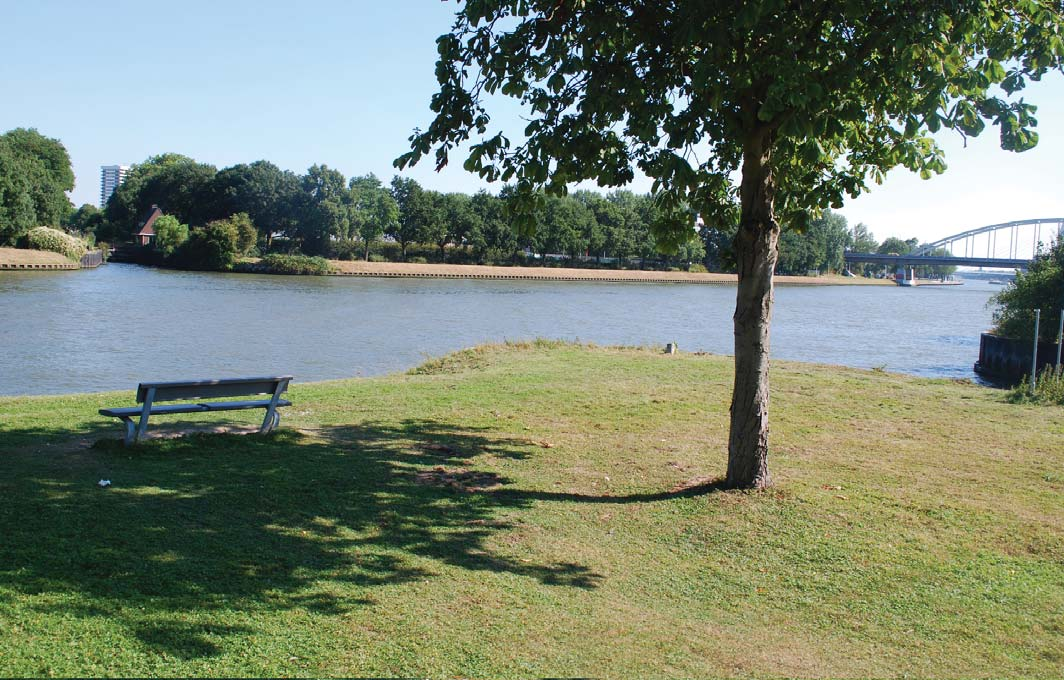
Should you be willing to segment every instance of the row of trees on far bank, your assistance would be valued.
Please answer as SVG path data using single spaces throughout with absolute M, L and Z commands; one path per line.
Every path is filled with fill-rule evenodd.
M 221 169 L 178 154 L 161 154 L 134 166 L 102 211 L 87 203 L 75 211 L 66 196 L 75 182 L 69 157 L 62 143 L 30 129 L 14 129 L 0 136 L 0 246 L 23 242 L 30 229 L 38 225 L 59 226 L 104 243 L 130 242 L 154 204 L 166 214 L 155 223 L 157 259 L 179 267 L 224 268 L 242 256 L 275 252 L 348 258 L 505 264 L 530 261 L 557 262 L 558 256 L 585 266 L 704 266 L 715 271 L 734 271 L 735 225 L 705 228 L 691 215 L 691 237 L 666 251 L 653 237 L 655 223 L 664 218 L 653 196 L 620 190 L 605 194 L 581 190 L 566 196 L 546 196 L 536 214 L 536 233 L 524 236 L 515 226 L 512 207 L 513 189 L 505 186 L 497 195 L 482 191 L 475 194 L 443 193 L 422 187 L 416 180 L 395 176 L 387 186 L 372 174 L 347 178 L 336 169 L 316 164 L 300 176 L 264 160 Z M 879 244 L 863 223 L 850 228 L 843 216 L 826 211 L 800 232 L 782 232 L 777 272 L 788 274 L 844 271 L 844 250 L 905 254 L 918 243 L 891 238 Z M 942 275 L 953 268 L 924 268 L 920 276 Z M 874 273 L 870 267 L 856 266 L 856 273 Z
M 586 265 L 625 266 L 703 265 L 715 271 L 734 271 L 733 243 L 736 227 L 707 228 L 691 218 L 691 237 L 668 249 L 654 239 L 654 224 L 664 217 L 652 196 L 621 190 L 605 194 L 583 190 L 564 196 L 545 196 L 537 215 L 535 234 L 523 235 L 514 224 L 511 207 L 512 188 L 504 187 L 497 195 L 482 191 L 475 194 L 444 193 L 425 188 L 413 179 L 396 176 L 387 186 L 372 174 L 347 178 L 339 170 L 316 164 L 300 176 L 264 160 L 220 170 L 178 154 L 162 154 L 133 167 L 125 183 L 116 190 L 103 211 L 85 204 L 66 220 L 73 229 L 110 242 L 130 241 L 153 204 L 191 233 L 240 214 L 256 236 L 247 253 L 285 252 L 345 259 L 377 259 L 504 264 L 527 261 L 528 252 L 544 262 L 556 261 L 558 256 Z M 845 249 L 905 253 L 917 244 L 891 239 L 879 245 L 862 223 L 850 229 L 842 216 L 828 211 L 808 224 L 802 233 L 786 231 L 781 239 L 779 273 L 843 272 Z M 160 247 L 168 257 L 174 254 L 160 234 Z

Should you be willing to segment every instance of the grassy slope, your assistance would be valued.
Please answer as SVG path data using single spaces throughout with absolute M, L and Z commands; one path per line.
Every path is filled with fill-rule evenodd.
M 728 358 L 541 345 L 472 350 L 426 365 L 427 374 L 297 385 L 281 433 L 269 437 L 204 435 L 154 441 L 127 452 L 111 439 L 90 449 L 91 440 L 117 436 L 117 427 L 92 414 L 98 406 L 128 403 L 129 395 L 0 399 L 0 537 L 0 670 L 1 674 L 572 676 L 836 675 L 1061 675 L 1064 662 L 1064 409 L 1005 405 L 999 393 L 974 386 L 831 367 L 779 363 L 773 385 L 774 492 L 754 494 L 689 487 L 722 470 L 731 364 Z
M 12 265 L 25 264 L 59 264 L 68 265 L 72 261 L 62 254 L 46 251 L 0 247 L 0 264 Z

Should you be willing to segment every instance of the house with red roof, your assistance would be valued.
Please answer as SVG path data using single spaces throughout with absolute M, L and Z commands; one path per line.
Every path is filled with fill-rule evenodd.
M 154 225 L 155 221 L 163 214 L 159 206 L 152 204 L 151 211 L 145 220 L 141 225 L 140 229 L 135 236 L 135 241 L 138 245 L 147 246 L 151 244 L 152 240 L 155 236 Z

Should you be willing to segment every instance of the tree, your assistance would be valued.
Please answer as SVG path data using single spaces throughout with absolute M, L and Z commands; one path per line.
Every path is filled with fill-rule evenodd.
M 848 247 L 851 251 L 859 253 L 870 253 L 875 252 L 878 246 L 878 242 L 874 237 L 868 226 L 863 223 L 859 223 L 851 228 L 848 243 Z M 870 270 L 871 266 L 864 263 L 857 263 L 852 265 L 852 269 L 857 271 L 857 273 L 864 274 Z
M 4 137 L 0 136 L 0 245 L 14 245 L 19 238 L 23 236 L 37 224 L 36 208 L 32 193 L 32 186 L 26 160 L 15 151 Z
M 780 237 L 777 271 L 792 274 L 804 274 L 811 270 L 839 272 L 845 268 L 844 252 L 850 236 L 845 218 L 826 209 L 820 216 L 812 219 L 801 233 L 793 230 L 784 231 Z
M 405 261 L 408 246 L 419 237 L 428 218 L 428 201 L 424 190 L 416 180 L 394 176 L 391 185 L 391 193 L 399 209 L 399 218 L 385 233 L 399 243 L 402 257 Z
M 427 244 L 432 244 L 439 248 L 441 262 L 445 260 L 446 246 L 454 241 L 454 233 L 452 225 L 449 220 L 447 201 L 446 196 L 438 191 L 423 191 L 423 200 L 420 204 L 421 215 L 415 237 L 416 241 Z
M 189 229 L 187 225 L 181 223 L 173 215 L 163 215 L 156 219 L 153 226 L 155 232 L 154 249 L 165 258 L 169 257 L 189 239 Z
M 84 204 L 76 210 L 69 214 L 64 222 L 64 226 L 68 227 L 72 231 L 83 235 L 94 234 L 103 222 L 103 213 L 95 205 L 89 204 Z
M 594 254 L 598 260 L 606 253 L 618 257 L 618 249 L 623 249 L 627 243 L 624 230 L 624 218 L 620 209 L 605 197 L 598 193 L 590 191 L 578 191 L 573 196 L 579 201 L 590 211 L 593 222 L 593 228 L 586 236 L 588 243 L 589 254 Z
M 738 228 L 733 222 L 717 225 L 707 225 L 701 233 L 706 253 L 705 264 L 710 271 L 718 272 L 735 273 L 736 265 L 734 250 L 734 241 Z
M 492 261 L 515 260 L 519 248 L 516 234 L 510 225 L 506 206 L 504 200 L 481 189 L 472 197 L 470 205 L 473 217 L 467 240 L 478 263 Z
M 1036 144 L 1034 108 L 1014 95 L 1030 80 L 1062 65 L 1061 15 L 1051 0 L 972 0 L 899 3 L 847 1 L 785 4 L 779 0 L 638 2 L 606 0 L 482 0 L 461 5 L 451 31 L 437 39 L 439 91 L 432 98 L 433 121 L 411 137 L 411 150 L 395 161 L 400 169 L 434 151 L 437 169 L 446 166 L 455 148 L 470 141 L 464 167 L 488 180 L 516 181 L 518 227 L 529 229 L 543 200 L 540 189 L 562 195 L 571 183 L 593 179 L 605 187 L 631 182 L 635 166 L 654 180 L 655 199 L 664 216 L 654 229 L 666 247 L 689 239 L 689 209 L 715 224 L 733 220 L 734 196 L 739 206 L 735 251 L 739 281 L 734 319 L 735 361 L 726 484 L 735 487 L 768 486 L 769 334 L 779 234 L 783 226 L 800 230 L 825 207 L 840 207 L 845 196 L 856 196 L 899 164 L 928 177 L 946 168 L 932 133 L 944 127 L 968 136 L 981 133 L 988 120 L 999 127 L 1002 148 L 1020 152 Z M 492 130 L 486 103 L 497 93 L 521 100 L 527 124 L 519 141 Z M 740 174 L 739 187 L 732 187 L 732 173 Z
M 41 225 L 59 226 L 68 216 L 72 207 L 65 194 L 74 188 L 74 176 L 66 149 L 58 140 L 45 137 L 34 129 L 16 128 L 0 136 L 0 244 L 12 244 L 32 228 Z
M 248 254 L 256 245 L 258 238 L 258 230 L 247 213 L 237 213 L 223 220 L 218 221 L 232 226 L 237 234 L 235 244 L 237 254 L 243 256 Z
M 268 248 L 274 232 L 289 233 L 293 231 L 301 194 L 300 180 L 294 173 L 282 170 L 272 163 L 265 161 L 257 161 L 250 164 L 240 164 L 220 170 L 211 182 L 212 219 L 225 218 L 238 213 L 246 213 L 259 230 Z
M 175 254 L 176 259 L 182 266 L 192 269 L 215 270 L 227 270 L 231 268 L 238 254 L 239 235 L 236 226 L 228 221 L 213 221 L 202 227 L 191 230 L 188 239 Z
M 477 226 L 477 217 L 473 211 L 471 196 L 460 193 L 448 193 L 442 195 L 439 207 L 443 214 L 443 219 L 446 226 L 446 240 L 442 245 L 438 239 L 436 243 L 440 250 L 441 261 L 445 261 L 445 247 L 447 243 L 463 245 Z
M 105 207 L 106 237 L 113 239 L 129 239 L 154 204 L 165 213 L 174 216 L 179 222 L 192 225 L 201 225 L 213 217 L 212 185 L 216 172 L 215 166 L 199 163 L 181 154 L 168 153 L 151 157 L 142 163 L 132 166 L 124 182 L 114 191 Z
M 904 255 L 909 253 L 917 244 L 917 239 L 903 240 L 897 237 L 889 237 L 880 244 L 876 250 L 877 254 L 890 255 Z
M 399 210 L 395 200 L 374 174 L 351 178 L 349 186 L 351 213 L 351 232 L 363 241 L 364 251 L 364 259 L 368 262 L 371 244 L 387 232 L 395 228 L 399 218 Z
M 35 129 L 18 128 L 5 133 L 3 137 L 11 150 L 23 159 L 22 172 L 28 173 L 36 215 L 36 221 L 38 225 L 58 226 L 73 209 L 65 193 L 74 189 L 75 179 L 68 153 L 60 141 L 43 136 Z
M 345 179 L 342 173 L 325 165 L 313 165 L 301 179 L 302 195 L 298 221 L 293 224 L 293 236 L 300 241 L 302 252 L 312 255 L 323 255 L 327 253 L 332 239 L 346 237 L 349 230 L 349 197 Z
M 1032 340 L 1034 333 L 1034 309 L 1041 309 L 1039 340 L 1046 342 L 1056 342 L 1059 327 L 1061 310 L 1064 305 L 1064 239 L 1058 239 L 1051 247 L 1036 254 L 1026 273 L 1017 271 L 1015 279 L 992 299 L 998 306 L 994 314 L 994 332 L 1005 337 Z

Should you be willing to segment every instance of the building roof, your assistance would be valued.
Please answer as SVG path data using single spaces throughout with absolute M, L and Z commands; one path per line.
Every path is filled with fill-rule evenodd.
M 155 221 L 163 214 L 157 205 L 153 205 L 150 213 L 143 223 L 140 230 L 137 233 L 138 236 L 145 235 L 154 235 L 155 233 L 153 226 Z

